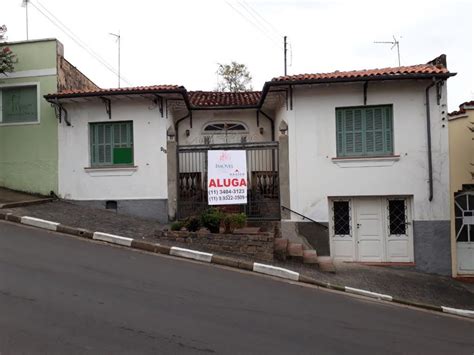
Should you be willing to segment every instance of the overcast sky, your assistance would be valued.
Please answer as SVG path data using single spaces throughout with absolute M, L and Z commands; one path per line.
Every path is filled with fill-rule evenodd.
M 283 74 L 283 35 L 287 35 L 290 46 L 288 74 L 324 72 L 339 70 L 366 69 L 398 65 L 396 50 L 389 45 L 372 43 L 392 40 L 393 35 L 400 39 L 401 63 L 405 65 L 424 63 L 443 53 L 447 54 L 449 70 L 459 74 L 448 81 L 449 109 L 453 110 L 462 102 L 474 98 L 474 7 L 472 0 L 427 0 L 367 1 L 317 0 L 313 1 L 243 0 L 156 1 L 148 0 L 121 1 L 117 0 L 30 0 L 29 11 L 29 39 L 57 37 L 65 46 L 65 57 L 101 87 L 117 87 L 117 77 L 49 21 L 38 9 L 50 17 L 55 16 L 93 51 L 117 69 L 117 49 L 115 39 L 108 33 L 121 31 L 123 86 L 135 85 L 174 84 L 183 85 L 189 90 L 213 90 L 216 86 L 216 64 L 237 61 L 247 65 L 253 77 L 253 88 L 260 91 L 264 82 Z M 25 8 L 21 6 L 21 0 L 2 0 L 0 22 L 8 26 L 8 41 L 26 40 L 25 19 Z

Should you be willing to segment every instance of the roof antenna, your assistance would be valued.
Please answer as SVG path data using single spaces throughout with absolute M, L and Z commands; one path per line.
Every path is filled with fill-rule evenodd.
M 26 21 L 26 39 L 29 40 L 29 28 L 28 11 L 28 6 L 29 0 L 23 0 L 21 6 L 24 7 L 25 7 Z
M 375 44 L 390 44 L 392 45 L 391 49 L 392 51 L 394 47 L 397 47 L 398 61 L 398 66 L 401 66 L 400 53 L 399 40 L 396 39 L 395 35 L 393 35 L 393 41 L 374 41 Z M 400 36 L 400 40 L 402 37 L 403 36 Z
M 108 34 L 114 37 L 115 37 L 118 44 L 118 88 L 122 87 L 121 86 L 121 82 L 120 67 L 120 58 L 121 54 L 120 45 L 121 38 L 120 31 L 119 29 L 118 34 L 114 33 L 110 33 Z

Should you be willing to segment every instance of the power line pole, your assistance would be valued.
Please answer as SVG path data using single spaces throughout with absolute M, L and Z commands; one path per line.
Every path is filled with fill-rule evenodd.
M 284 74 L 286 77 L 287 73 L 287 36 L 284 36 Z
M 121 41 L 120 30 L 118 34 L 110 33 L 109 34 L 113 36 L 117 39 L 118 47 L 118 88 L 120 88 L 121 84 L 120 66 L 120 59 L 121 55 L 120 44 Z

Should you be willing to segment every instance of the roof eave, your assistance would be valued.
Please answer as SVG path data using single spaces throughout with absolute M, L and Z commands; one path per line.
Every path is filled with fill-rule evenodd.
M 78 93 L 58 94 L 48 94 L 43 96 L 48 102 L 51 100 L 71 98 L 88 97 L 100 97 L 109 96 L 132 95 L 155 94 L 185 94 L 182 96 L 186 96 L 186 89 L 183 87 L 179 87 L 175 89 L 157 90 L 125 90 L 121 91 L 101 92 Z
M 449 77 L 457 75 L 457 73 L 449 73 L 425 74 L 417 74 L 393 75 L 383 75 L 364 77 L 339 78 L 317 79 L 290 80 L 274 81 L 269 81 L 265 82 L 262 92 L 262 96 L 258 104 L 260 108 L 263 104 L 271 86 L 283 86 L 300 85 L 323 84 L 340 83 L 361 82 L 376 81 L 399 80 L 433 79 L 432 78 L 448 79 Z

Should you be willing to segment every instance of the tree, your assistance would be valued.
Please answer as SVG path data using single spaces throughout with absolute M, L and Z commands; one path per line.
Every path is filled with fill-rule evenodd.
M 13 65 L 15 57 L 15 56 L 9 47 L 0 47 L 0 74 L 5 74 L 8 72 L 12 72 L 14 69 L 14 65 Z M 0 27 L 0 41 L 5 40 L 6 38 L 5 34 L 7 30 L 6 26 L 4 25 Z
M 252 78 L 250 74 L 246 65 L 242 64 L 233 61 L 229 64 L 224 64 L 218 63 L 218 68 L 217 73 L 219 77 L 218 85 L 216 91 L 236 92 L 243 91 L 251 91 L 252 89 L 251 82 Z

